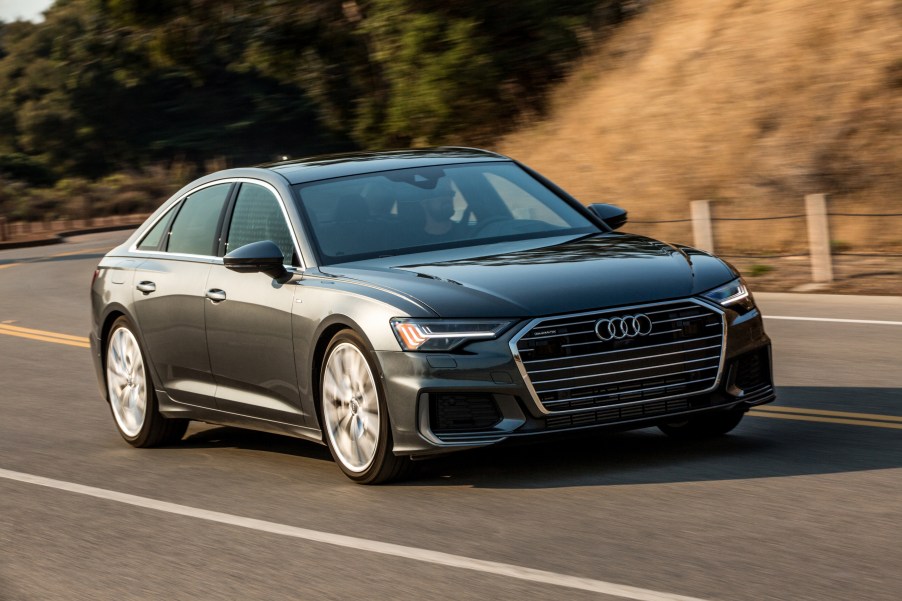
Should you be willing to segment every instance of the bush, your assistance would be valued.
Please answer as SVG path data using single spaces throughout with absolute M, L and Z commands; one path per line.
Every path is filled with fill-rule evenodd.
M 773 271 L 773 266 L 765 264 L 754 264 L 749 267 L 748 274 L 751 277 L 757 277 Z
M 23 181 L 0 179 L 0 211 L 14 220 L 81 219 L 112 215 L 121 215 L 150 212 L 155 209 L 194 175 L 193 169 L 182 163 L 175 163 L 170 166 L 157 165 L 141 170 L 113 174 L 96 181 L 80 178 L 63 178 L 52 187 L 34 187 Z
M 52 171 L 45 165 L 34 158 L 21 153 L 11 153 L 9 154 L 0 154 L 0 178 L 23 181 L 34 186 L 40 186 L 44 187 L 52 185 L 56 180 Z

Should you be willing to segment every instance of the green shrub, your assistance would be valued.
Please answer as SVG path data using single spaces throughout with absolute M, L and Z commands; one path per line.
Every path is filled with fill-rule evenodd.
M 751 277 L 757 277 L 773 271 L 774 267 L 770 265 L 766 264 L 752 264 L 747 271 L 747 274 Z
M 837 240 L 831 240 L 830 245 L 832 253 L 841 253 L 850 251 L 852 249 L 852 245 L 848 242 Z

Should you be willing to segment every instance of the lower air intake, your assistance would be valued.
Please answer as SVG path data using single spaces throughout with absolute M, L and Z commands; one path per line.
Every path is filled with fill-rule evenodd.
M 493 398 L 489 395 L 457 394 L 440 393 L 430 395 L 430 420 L 432 431 L 436 434 L 490 430 L 501 421 L 501 414 Z

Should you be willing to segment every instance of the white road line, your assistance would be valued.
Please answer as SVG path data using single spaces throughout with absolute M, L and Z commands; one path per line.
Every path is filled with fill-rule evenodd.
M 895 325 L 902 326 L 902 321 L 888 321 L 870 320 L 850 319 L 828 318 L 803 317 L 785 316 L 762 315 L 766 319 L 789 320 L 823 322 L 846 323 L 860 324 L 881 325 Z
M 10 480 L 37 485 L 162 512 L 184 516 L 285 536 L 373 553 L 404 558 L 427 563 L 469 570 L 544 584 L 593 592 L 639 601 L 704 601 L 696 598 L 661 592 L 514 565 L 477 559 L 424 549 L 319 531 L 187 506 L 153 499 L 0 468 L 0 477 Z

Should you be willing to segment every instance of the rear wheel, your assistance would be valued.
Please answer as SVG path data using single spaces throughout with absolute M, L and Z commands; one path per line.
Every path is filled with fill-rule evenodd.
M 167 419 L 159 413 L 153 385 L 144 360 L 144 355 L 134 332 L 134 328 L 128 319 L 122 316 L 115 321 L 110 331 L 106 349 L 106 379 L 109 402 L 118 431 L 127 442 L 136 447 L 149 447 L 173 444 L 181 439 L 187 429 L 188 419 Z
M 331 341 L 327 349 L 320 374 L 320 395 L 324 436 L 335 461 L 350 479 L 363 484 L 376 484 L 396 479 L 407 473 L 411 463 L 409 458 L 395 456 L 392 451 L 391 427 L 381 385 L 374 374 L 378 373 L 369 356 L 366 342 L 352 330 L 341 330 Z
M 703 439 L 712 438 L 726 434 L 735 428 L 741 421 L 745 413 L 741 408 L 693 416 L 680 421 L 668 422 L 658 426 L 665 434 L 678 439 Z

